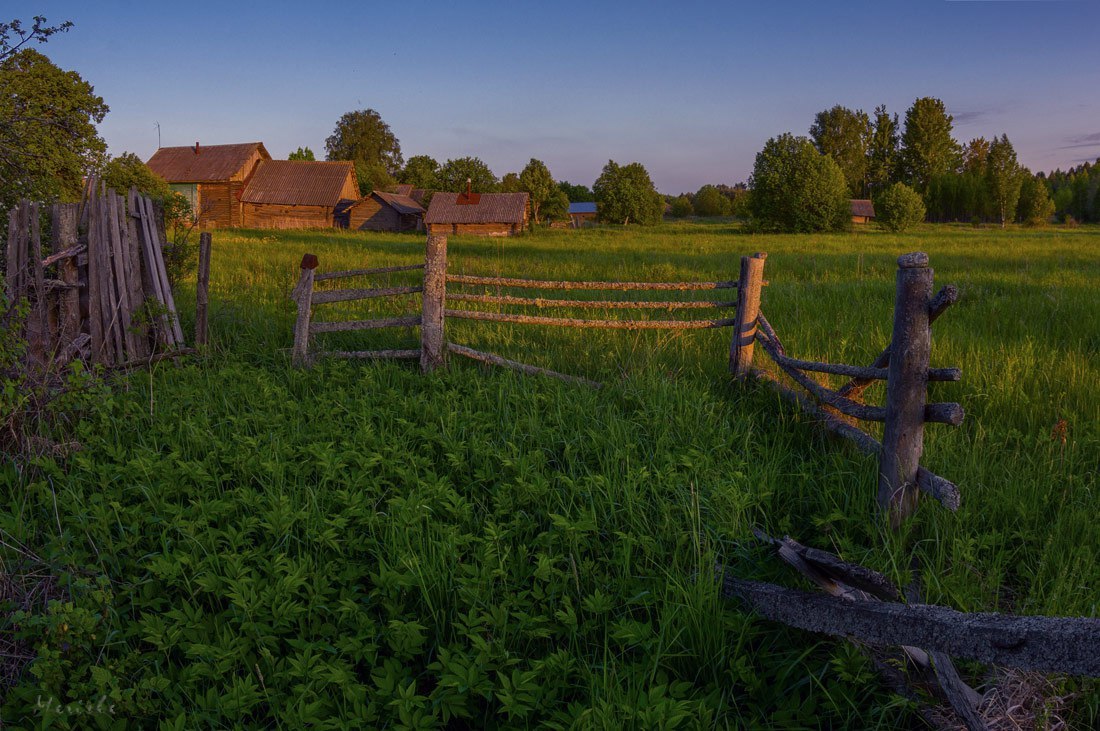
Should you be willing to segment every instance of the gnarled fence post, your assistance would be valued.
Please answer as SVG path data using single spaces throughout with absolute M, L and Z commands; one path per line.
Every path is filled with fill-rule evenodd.
M 310 254 L 304 254 L 301 264 L 301 272 L 299 281 L 292 293 L 292 297 L 297 303 L 297 318 L 294 333 L 294 343 L 292 353 L 292 364 L 297 367 L 310 366 L 310 361 L 308 349 L 309 345 L 311 312 L 315 270 L 319 264 L 317 256 Z
M 199 248 L 199 264 L 197 277 L 196 306 L 195 344 L 198 348 L 207 344 L 208 336 L 208 299 L 210 263 L 212 240 L 211 234 L 205 232 L 200 235 Z
M 899 257 L 896 281 L 896 296 L 887 385 L 885 425 L 879 464 L 878 503 L 880 508 L 889 513 L 892 526 L 896 528 L 915 508 L 918 496 L 917 474 L 923 449 L 923 431 L 931 342 L 929 314 L 934 272 L 928 266 L 928 254 L 916 252 Z
M 738 378 L 743 378 L 751 373 L 753 353 L 759 310 L 764 265 L 767 254 L 759 251 L 751 257 L 741 256 L 737 306 L 730 352 L 730 371 Z
M 422 301 L 420 366 L 423 373 L 430 372 L 444 365 L 445 349 L 444 313 L 445 305 L 447 257 L 447 237 L 440 235 L 429 235 L 427 239 Z

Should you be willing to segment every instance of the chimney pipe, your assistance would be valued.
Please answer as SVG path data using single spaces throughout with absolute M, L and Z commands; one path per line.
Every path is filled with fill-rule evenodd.
M 197 140 L 194 147 L 194 151 L 196 155 L 200 154 L 200 145 L 198 141 Z
M 469 176 L 467 179 L 467 194 L 466 192 L 467 198 L 472 197 L 472 181 Z

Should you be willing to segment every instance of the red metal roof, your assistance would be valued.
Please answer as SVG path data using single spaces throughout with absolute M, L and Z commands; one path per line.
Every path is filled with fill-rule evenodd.
M 525 221 L 528 193 L 488 193 L 480 195 L 480 201 L 475 205 L 460 205 L 456 202 L 461 194 L 450 192 L 436 192 L 432 198 L 425 219 L 426 224 L 438 224 L 521 223 Z
M 306 161 L 265 160 L 258 165 L 254 174 L 241 196 L 241 202 L 264 204 L 336 206 L 338 202 L 357 192 L 352 190 L 355 186 L 354 163 L 347 161 L 332 162 Z
M 155 173 L 172 183 L 193 183 L 227 181 L 240 171 L 258 149 L 262 158 L 267 159 L 271 157 L 260 141 L 247 143 L 220 145 L 199 145 L 197 151 L 195 146 L 167 147 L 158 149 L 146 164 Z

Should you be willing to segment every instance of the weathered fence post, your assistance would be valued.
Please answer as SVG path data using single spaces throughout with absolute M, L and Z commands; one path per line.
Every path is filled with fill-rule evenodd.
M 207 342 L 208 298 L 210 261 L 211 253 L 211 233 L 201 233 L 199 244 L 199 263 L 197 279 L 195 346 L 204 346 Z
M 74 341 L 80 332 L 81 319 L 80 308 L 80 278 L 75 254 L 59 260 L 58 267 L 61 280 L 66 286 L 59 297 L 58 316 L 58 344 L 63 348 Z M 78 242 L 78 232 L 77 228 L 79 204 L 55 204 L 51 206 L 51 252 L 55 254 L 77 248 Z
M 762 275 L 767 253 L 759 252 L 750 257 L 741 256 L 737 306 L 730 352 L 730 371 L 738 378 L 744 378 L 751 370 L 762 284 Z
M 917 474 L 923 449 L 923 431 L 931 342 L 929 314 L 934 272 L 928 266 L 928 254 L 916 252 L 899 257 L 896 281 L 896 296 L 887 385 L 885 425 L 879 466 L 878 503 L 881 509 L 889 513 L 892 526 L 896 528 L 915 508 L 918 496 Z
M 300 280 L 292 292 L 292 297 L 297 303 L 297 318 L 294 333 L 294 342 L 292 354 L 292 364 L 297 367 L 310 366 L 309 348 L 311 312 L 315 270 L 319 263 L 318 258 L 312 254 L 304 254 L 301 264 Z
M 422 303 L 420 364 L 422 372 L 430 372 L 444 365 L 445 346 L 444 317 L 446 286 L 447 252 L 447 236 L 430 234 L 427 238 Z

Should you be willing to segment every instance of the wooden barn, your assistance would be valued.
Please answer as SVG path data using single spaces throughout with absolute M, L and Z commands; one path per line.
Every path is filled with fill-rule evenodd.
M 875 217 L 875 213 L 872 201 L 867 199 L 850 199 L 852 222 L 864 224 L 872 222 Z
M 351 201 L 360 198 L 353 162 L 332 162 L 265 160 L 259 165 L 241 196 L 242 212 L 242 226 L 252 228 L 268 228 L 281 229 L 335 227 L 337 207 L 344 201 Z
M 572 228 L 581 228 L 587 223 L 595 223 L 597 215 L 597 206 L 595 202 L 571 202 L 568 211 L 570 222 Z
M 430 234 L 465 234 L 487 236 L 511 236 L 524 232 L 528 221 L 528 193 L 469 193 L 436 192 L 432 197 L 424 220 Z
M 422 206 L 407 195 L 374 190 L 369 196 L 342 206 L 342 213 L 345 218 L 344 222 L 349 229 L 380 231 L 422 231 L 425 211 Z
M 146 164 L 153 172 L 167 180 L 171 187 L 189 200 L 201 228 L 233 227 L 242 225 L 241 195 L 260 161 L 271 160 L 271 156 L 261 142 L 203 146 L 197 143 L 193 146 L 159 148 Z

